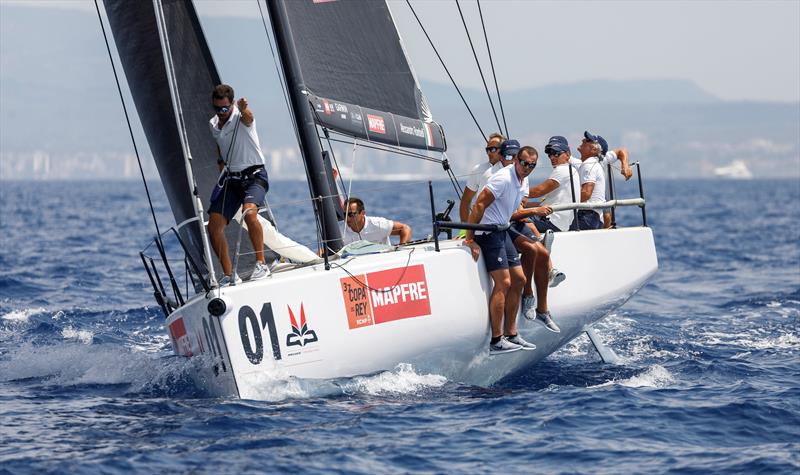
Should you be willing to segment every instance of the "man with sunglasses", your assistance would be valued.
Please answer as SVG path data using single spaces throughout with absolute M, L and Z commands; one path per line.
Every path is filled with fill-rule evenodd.
M 578 202 L 580 195 L 580 182 L 578 171 L 570 163 L 569 145 L 565 141 L 557 141 L 552 138 L 545 147 L 545 152 L 550 160 L 553 170 L 548 179 L 529 189 L 529 198 L 542 198 L 541 204 L 548 206 L 560 204 Z M 572 210 L 553 212 L 547 217 L 533 216 L 532 221 L 540 232 L 551 230 L 555 232 L 565 231 L 569 229 L 573 222 L 574 214 Z
M 521 300 L 523 316 L 530 320 L 537 320 L 544 324 L 550 331 L 561 332 L 549 314 L 547 298 L 549 286 L 556 286 L 567 277 L 563 273 L 552 267 L 549 250 L 531 228 L 527 218 L 535 216 L 544 217 L 552 213 L 552 209 L 546 206 L 538 207 L 526 207 L 528 197 L 524 197 L 519 207 L 511 216 L 511 226 L 509 230 L 515 247 L 521 253 L 522 267 L 526 281 Z M 538 152 L 534 147 L 524 146 L 519 151 L 517 155 L 520 162 L 528 164 L 532 171 L 538 161 Z M 534 285 L 536 289 L 536 297 L 533 292 Z
M 473 258 L 477 261 L 482 253 L 485 265 L 494 283 L 490 299 L 489 307 L 491 330 L 491 337 L 489 349 L 490 355 L 504 354 L 521 350 L 534 350 L 536 346 L 524 340 L 517 332 L 516 318 L 525 281 L 525 277 L 518 254 L 508 231 L 476 231 L 468 230 L 464 244 L 470 248 Z M 535 166 L 535 162 L 528 159 L 520 159 L 518 155 L 510 165 L 505 167 L 491 176 L 483 189 L 479 192 L 468 218 L 469 223 L 500 225 L 507 225 L 511 216 L 519 207 L 529 187 L 527 178 Z M 510 140 L 505 143 L 501 153 L 516 154 L 520 148 L 517 140 Z
M 487 183 L 489 178 L 496 172 L 503 168 L 501 161 L 502 157 L 500 150 L 501 145 L 506 139 L 502 134 L 495 132 L 490 135 L 485 148 L 487 156 L 487 160 L 475 165 L 469 173 L 466 186 L 464 190 L 460 201 L 459 212 L 460 220 L 465 223 L 468 218 L 473 198 L 483 187 Z
M 361 199 L 351 196 L 347 202 L 346 226 L 342 238 L 344 245 L 357 241 L 363 240 L 380 244 L 384 244 L 391 245 L 390 236 L 399 236 L 399 244 L 403 244 L 411 240 L 412 230 L 409 225 L 397 221 L 393 221 L 382 217 L 370 216 L 366 216 L 364 203 Z
M 212 93 L 212 104 L 216 113 L 209 122 L 212 135 L 217 143 L 218 163 L 221 174 L 218 185 L 213 192 L 209 209 L 209 220 L 208 227 L 211 244 L 220 261 L 224 275 L 218 284 L 223 285 L 231 283 L 233 270 L 224 233 L 224 229 L 237 212 L 242 207 L 242 212 L 255 253 L 257 261 L 249 280 L 256 280 L 267 276 L 268 270 L 265 262 L 263 242 L 263 231 L 258 219 L 257 210 L 264 202 L 268 186 L 268 178 L 264 163 L 264 159 L 257 134 L 255 118 L 245 98 L 240 98 L 234 105 L 234 91 L 230 86 L 222 84 L 215 87 Z

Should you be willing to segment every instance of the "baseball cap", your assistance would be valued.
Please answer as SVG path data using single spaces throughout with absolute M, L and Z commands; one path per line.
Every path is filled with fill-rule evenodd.
M 584 136 L 587 140 L 598 143 L 601 147 L 603 156 L 608 152 L 608 144 L 606 140 L 602 136 L 598 135 L 594 135 L 587 131 L 585 131 Z
M 569 148 L 566 143 L 559 141 L 550 141 L 545 147 L 545 154 L 548 155 L 555 154 L 559 154 L 563 152 L 569 153 Z
M 503 141 L 500 147 L 500 151 L 501 155 L 506 156 L 513 156 L 517 154 L 521 148 L 520 143 L 516 140 L 511 139 Z

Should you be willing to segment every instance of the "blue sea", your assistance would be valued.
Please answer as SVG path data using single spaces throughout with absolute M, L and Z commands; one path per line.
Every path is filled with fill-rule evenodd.
M 602 364 L 585 337 L 578 338 L 527 372 L 487 388 L 467 385 L 402 364 L 383 374 L 326 382 L 275 379 L 258 401 L 210 397 L 191 382 L 192 361 L 175 357 L 137 252 L 152 240 L 153 226 L 141 183 L 134 181 L 57 182 L 0 182 L 0 473 L 517 473 L 800 473 L 800 181 L 710 181 L 646 180 L 647 220 L 655 232 L 660 272 L 633 299 L 598 325 L 598 331 L 623 360 L 617 365 Z M 365 199 L 368 212 L 413 224 L 415 239 L 431 233 L 427 184 L 406 182 L 356 182 L 352 191 Z M 313 246 L 314 231 L 305 182 L 274 182 L 268 195 L 281 231 Z M 165 229 L 172 219 L 159 184 L 151 181 L 158 218 Z M 639 209 L 625 209 L 617 217 L 622 225 L 641 225 Z M 436 183 L 437 209 L 454 194 L 449 182 Z M 639 194 L 634 182 L 619 186 L 626 196 Z M 626 249 L 597 249 L 603 253 L 625 253 Z

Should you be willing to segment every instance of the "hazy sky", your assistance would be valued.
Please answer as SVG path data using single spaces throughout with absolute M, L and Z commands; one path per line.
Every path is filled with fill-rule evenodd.
M 548 84 L 597 79 L 690 79 L 715 96 L 728 100 L 800 101 L 800 1 L 573 1 L 483 0 L 482 4 L 501 88 L 509 90 Z M 454 0 L 411 0 L 461 86 L 482 87 Z M 423 79 L 447 82 L 446 77 L 403 0 L 390 0 L 391 7 L 418 76 Z M 195 2 L 200 16 L 258 17 L 256 0 L 200 0 Z M 42 21 L 59 21 L 52 9 L 69 8 L 94 12 L 93 2 L 86 0 L 28 0 L 20 1 L 0 0 L 1 5 L 28 5 L 42 9 Z M 460 0 L 482 58 L 486 58 L 475 0 Z M 0 14 L 13 14 L 14 9 L 4 9 Z

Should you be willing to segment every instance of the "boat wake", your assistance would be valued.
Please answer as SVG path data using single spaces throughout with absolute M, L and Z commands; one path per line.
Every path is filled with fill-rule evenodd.
M 172 349 L 157 315 L 150 317 L 146 309 L 132 309 L 121 313 L 107 312 L 58 311 L 54 313 L 44 308 L 39 307 L 9 311 L 0 316 L 0 336 L 4 342 L 0 351 L 0 382 L 24 381 L 28 385 L 78 391 L 89 389 L 95 393 L 141 397 L 207 397 L 200 384 L 196 384 L 192 377 L 202 365 L 207 365 L 203 355 L 190 359 L 172 356 Z M 292 377 L 280 370 L 247 376 L 256 389 L 251 399 L 273 402 L 345 395 L 393 395 L 410 394 L 442 386 L 448 381 L 441 375 L 417 373 L 410 364 L 400 364 L 393 370 L 366 376 L 328 380 L 305 380 Z
M 399 364 L 394 370 L 382 372 L 372 375 L 324 380 L 296 378 L 279 370 L 247 374 L 244 382 L 254 390 L 247 398 L 275 402 L 290 399 L 308 399 L 320 397 L 333 397 L 341 395 L 364 395 L 377 396 L 414 394 L 428 389 L 441 387 L 448 381 L 445 377 L 434 374 L 418 374 L 410 364 Z

